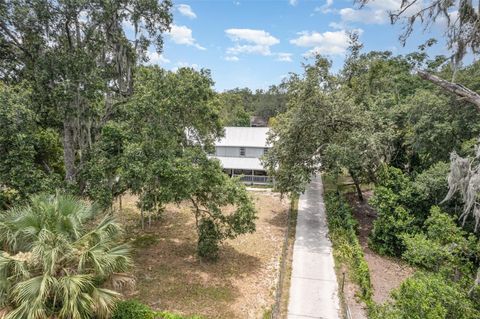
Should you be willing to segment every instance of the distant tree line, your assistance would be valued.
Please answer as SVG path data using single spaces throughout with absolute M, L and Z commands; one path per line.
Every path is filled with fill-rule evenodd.
M 250 117 L 257 116 L 265 120 L 267 123 L 273 121 L 276 116 L 286 111 L 286 87 L 284 82 L 278 85 L 272 85 L 266 90 L 259 89 L 254 91 L 247 88 L 237 88 L 219 93 L 219 97 L 221 108 L 221 116 L 223 121 L 226 126 L 250 126 Z

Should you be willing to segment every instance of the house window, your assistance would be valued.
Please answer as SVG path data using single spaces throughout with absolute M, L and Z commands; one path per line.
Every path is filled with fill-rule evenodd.
M 240 156 L 245 156 L 246 152 L 245 147 L 240 147 Z

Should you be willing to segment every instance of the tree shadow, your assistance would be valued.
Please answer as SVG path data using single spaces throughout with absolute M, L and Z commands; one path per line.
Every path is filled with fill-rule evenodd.
M 207 262 L 200 259 L 196 254 L 196 241 L 161 240 L 147 248 L 140 248 L 136 253 L 136 263 L 135 273 L 138 284 L 138 298 L 156 309 L 173 310 L 188 314 L 199 314 L 214 318 L 235 318 L 235 314 L 229 312 L 229 306 L 236 300 L 242 296 L 241 291 L 238 287 L 238 282 L 244 276 L 255 273 L 262 265 L 259 258 L 240 252 L 229 244 L 221 245 L 219 259 L 215 262 Z
M 281 211 L 272 211 L 273 213 L 273 217 L 266 219 L 266 223 L 267 221 L 270 225 L 281 228 L 285 228 L 287 226 L 288 220 L 288 209 L 285 209 Z

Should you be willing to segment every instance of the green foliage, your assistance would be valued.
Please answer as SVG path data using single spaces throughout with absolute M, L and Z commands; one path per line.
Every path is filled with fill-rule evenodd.
M 421 267 L 431 271 L 438 271 L 440 266 L 449 259 L 450 255 L 445 249 L 445 247 L 434 241 L 428 239 L 423 233 L 406 236 L 403 239 L 406 248 L 403 254 L 403 258 L 413 265 Z
M 44 191 L 51 191 L 60 184 L 62 171 L 60 143 L 58 134 L 49 129 L 43 129 L 37 125 L 37 118 L 29 103 L 31 93 L 27 86 L 7 86 L 0 82 L 0 129 L 0 209 L 5 209 L 17 203 L 23 202 L 32 194 Z
M 379 212 L 379 216 L 374 223 L 374 227 L 370 236 L 370 245 L 373 249 L 381 254 L 396 256 L 400 256 L 404 249 L 404 244 L 401 236 L 406 233 L 410 233 L 414 232 L 414 219 L 412 215 L 401 206 L 397 206 L 393 211 L 385 211 Z
M 254 92 L 247 88 L 241 89 L 238 88 L 226 91 L 219 94 L 220 106 L 220 110 L 222 121 L 225 126 L 250 126 L 250 116 L 259 116 L 267 121 L 271 118 L 273 118 L 286 110 L 286 95 L 285 84 L 283 83 L 277 86 L 273 85 L 266 90 L 257 90 Z
M 84 319 L 94 316 L 98 318 L 108 318 L 120 293 L 107 287 L 122 287 L 133 281 L 125 272 L 131 267 L 130 251 L 128 246 L 120 243 L 121 237 L 121 227 L 109 216 L 96 220 L 98 209 L 70 196 L 56 194 L 31 197 L 29 206 L 13 208 L 0 216 L 0 242 L 3 249 L 0 253 L 0 304 L 10 310 L 5 318 L 46 318 L 50 317 Z
M 216 102 L 214 98 L 215 94 L 212 88 L 213 83 L 208 70 L 197 71 L 186 68 L 171 72 L 156 67 L 140 68 L 137 74 L 138 83 L 135 93 L 130 102 L 126 105 L 119 123 L 111 127 L 112 136 L 119 138 L 106 139 L 100 146 L 104 153 L 96 152 L 94 167 L 98 165 L 98 155 L 105 154 L 101 163 L 106 163 L 95 170 L 109 174 L 98 181 L 105 184 L 108 191 L 110 182 L 118 176 L 119 180 L 117 189 L 121 191 L 125 185 L 134 193 L 140 196 L 139 206 L 146 211 L 158 211 L 163 204 L 188 199 L 194 187 L 190 185 L 194 177 L 205 178 L 209 176 L 199 174 L 192 176 L 194 171 L 199 172 L 197 165 L 206 163 L 206 151 L 212 149 L 213 141 L 223 133 Z M 119 153 L 112 153 L 112 148 Z
M 218 231 L 215 224 L 211 219 L 206 218 L 200 220 L 198 232 L 199 232 L 198 245 L 197 247 L 198 255 L 203 258 L 209 260 L 217 260 L 218 258 L 219 247 L 218 246 L 221 236 Z
M 445 197 L 448 191 L 447 177 L 449 169 L 449 164 L 442 162 L 438 162 L 416 176 L 413 185 L 415 200 L 418 203 L 415 208 L 419 211 L 428 211 L 432 205 L 438 205 Z
M 158 318 L 155 311 L 146 305 L 138 301 L 134 300 L 128 300 L 124 301 L 117 302 L 114 312 L 111 319 L 153 319 Z
M 401 112 L 405 118 L 405 142 L 416 155 L 419 161 L 417 169 L 425 169 L 439 161 L 448 161 L 451 150 L 460 150 L 463 141 L 476 137 L 480 132 L 480 128 L 478 121 L 480 118 L 480 113 L 472 105 L 459 106 L 451 97 L 439 94 L 431 89 L 416 90 L 416 94 L 402 101 Z
M 477 239 L 472 235 L 468 236 L 467 233 L 457 226 L 452 217 L 441 211 L 439 207 L 433 206 L 430 212 L 430 215 L 425 222 L 425 232 L 413 235 L 406 235 L 403 237 L 406 249 L 403 254 L 403 258 L 412 264 L 437 273 L 443 273 L 446 277 L 457 281 L 465 279 L 468 282 L 475 273 L 475 266 L 474 262 L 478 263 L 479 253 L 477 243 Z
M 47 0 L 38 2 L 20 1 L 1 2 L 0 7 L 0 20 L 4 22 L 0 37 L 1 46 L 0 51 L 0 80 L 10 83 L 26 80 L 31 86 L 33 93 L 30 103 L 34 106 L 38 121 L 44 126 L 61 133 L 63 140 L 63 157 L 66 181 L 76 185 L 78 169 L 83 167 L 84 157 L 89 151 L 106 121 L 111 120 L 118 111 L 119 107 L 133 92 L 135 66 L 146 59 L 146 54 L 150 46 L 154 46 L 160 53 L 162 46 L 162 33 L 168 31 L 172 18 L 170 11 L 172 4 L 170 0 L 120 1 L 75 1 L 63 2 Z M 122 24 L 127 21 L 135 27 L 134 39 L 127 38 Z
M 361 288 L 361 297 L 367 304 L 371 303 L 372 292 L 373 293 L 368 266 L 364 258 L 363 251 L 357 238 L 356 229 L 358 225 L 351 212 L 351 209 L 344 199 L 340 195 L 330 192 L 325 195 L 325 204 L 329 229 L 329 234 L 335 249 L 334 254 L 338 261 L 347 264 L 351 272 L 354 282 Z
M 374 227 L 370 237 L 372 248 L 383 254 L 401 256 L 405 248 L 404 240 L 408 235 L 415 234 L 425 223 L 431 206 L 439 203 L 441 199 L 447 192 L 447 186 L 445 173 L 448 169 L 446 163 L 440 162 L 416 176 L 415 180 L 412 182 L 409 177 L 397 168 L 385 166 L 378 172 L 378 182 L 373 195 L 370 200 L 370 204 L 377 210 L 378 216 L 374 223 Z M 420 233 L 416 238 L 420 247 L 429 248 L 427 244 Z M 432 246 L 432 254 L 434 254 L 434 246 Z
M 480 314 L 474 307 L 464 291 L 454 283 L 446 280 L 441 276 L 433 274 L 427 274 L 419 273 L 403 282 L 401 286 L 392 293 L 392 301 L 385 304 L 376 309 L 371 316 L 374 319 L 401 319 L 405 318 L 414 319 L 471 319 L 478 318 Z
M 240 92 L 232 91 L 234 92 L 226 92 L 219 94 L 220 103 L 221 107 L 221 113 L 222 121 L 225 126 L 250 126 L 250 114 L 246 110 L 247 107 L 244 104 L 245 100 Z
M 207 154 L 213 147 L 213 142 L 223 134 L 223 128 L 221 124 L 218 101 L 212 87 L 213 83 L 209 71 L 182 68 L 174 72 L 163 70 L 157 67 L 142 67 L 136 72 L 137 83 L 135 92 L 130 101 L 124 105 L 116 120 L 104 124 L 101 136 L 95 144 L 81 175 L 86 195 L 106 206 L 116 197 L 129 190 L 140 198 L 137 204 L 142 211 L 153 213 L 160 211 L 165 204 L 173 202 L 179 203 L 186 200 L 192 203 L 199 234 L 199 253 L 203 256 L 218 254 L 218 245 L 222 240 L 255 230 L 255 210 L 243 184 L 226 176 L 218 161 L 209 158 Z M 201 228 L 203 221 L 208 221 L 209 228 Z
M 127 142 L 127 129 L 124 123 L 120 123 L 113 121 L 109 121 L 103 126 L 101 134 L 97 142 L 93 145 L 92 149 L 85 157 L 84 167 L 80 170 L 78 178 L 83 185 L 82 193 L 105 208 L 110 206 L 116 197 L 120 195 L 126 191 L 128 186 L 125 176 L 125 166 L 124 149 Z
M 398 202 L 402 204 L 406 204 L 410 202 L 411 198 L 412 189 L 412 185 L 410 180 L 408 176 L 399 169 L 391 166 L 384 165 L 378 174 L 378 179 L 377 186 L 385 188 L 391 190 L 396 196 Z M 376 203 L 376 199 L 372 199 L 372 203 Z
M 402 204 L 406 204 L 406 199 L 411 198 L 411 183 L 403 174 L 400 170 L 393 168 L 384 168 L 379 176 L 380 185 L 375 188 L 374 194 L 370 200 L 370 204 L 377 210 L 378 217 L 374 222 L 373 230 L 370 235 L 370 246 L 379 253 L 396 256 L 400 256 L 404 249 L 404 244 L 402 238 L 404 233 L 413 233 L 416 231 L 414 222 L 415 218 Z
M 183 316 L 164 311 L 154 311 L 149 307 L 135 300 L 127 300 L 116 303 L 116 307 L 111 319 L 203 319 L 199 316 Z
M 218 243 L 226 239 L 231 239 L 236 238 L 239 234 L 251 233 L 255 231 L 256 211 L 251 198 L 243 184 L 223 173 L 218 162 L 204 159 L 196 169 L 192 170 L 193 176 L 199 176 L 193 178 L 190 184 L 192 191 L 190 199 L 194 207 L 193 211 L 199 224 L 199 232 L 198 251 L 200 255 L 209 259 L 216 259 L 218 251 Z
M 200 316 L 195 315 L 191 316 L 182 316 L 177 314 L 173 314 L 169 312 L 159 312 L 158 315 L 159 315 L 159 319 L 202 319 L 202 317 Z

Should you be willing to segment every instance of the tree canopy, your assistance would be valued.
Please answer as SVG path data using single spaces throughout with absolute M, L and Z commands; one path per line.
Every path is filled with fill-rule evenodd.
M 0 75 L 2 80 L 8 83 L 28 80 L 31 84 L 35 111 L 44 122 L 62 135 L 65 178 L 69 183 L 75 183 L 78 169 L 83 163 L 83 156 L 92 146 L 103 126 L 117 110 L 117 106 L 133 93 L 133 73 L 138 62 L 146 59 L 146 51 L 152 42 L 160 52 L 162 45 L 162 33 L 168 30 L 172 19 L 170 11 L 171 1 L 146 0 L 141 2 L 128 1 L 5 1 L 0 4 Z M 134 31 L 134 39 L 128 38 L 123 27 L 125 23 L 131 24 Z

